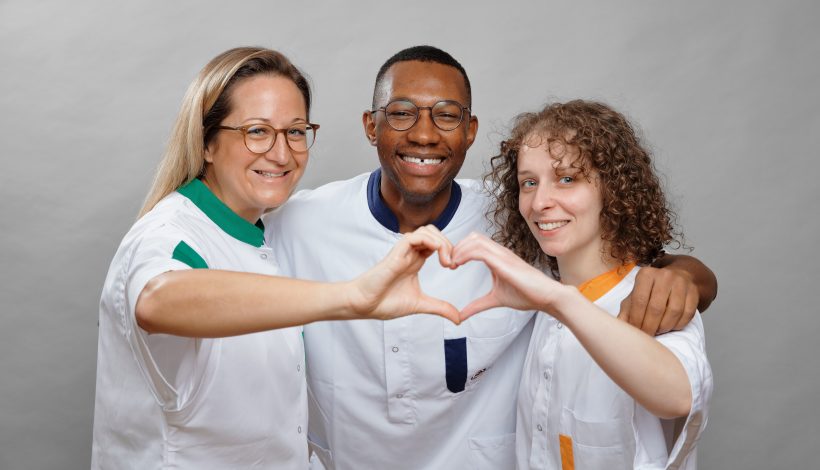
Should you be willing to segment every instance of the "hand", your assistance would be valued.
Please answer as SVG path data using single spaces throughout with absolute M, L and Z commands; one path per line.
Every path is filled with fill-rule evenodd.
M 461 321 L 465 320 L 476 313 L 499 306 L 505 306 L 520 310 L 544 310 L 564 287 L 560 284 L 528 264 L 508 249 L 482 235 L 471 233 L 454 247 L 452 255 L 454 267 L 476 260 L 484 262 L 492 272 L 493 284 L 490 292 L 468 304 L 461 312 Z
M 418 272 L 432 253 L 438 251 L 440 264 L 445 267 L 452 267 L 451 259 L 452 245 L 434 226 L 428 225 L 402 237 L 384 259 L 371 269 L 353 281 L 353 288 L 351 294 L 353 310 L 363 318 L 373 318 L 385 320 L 416 313 L 427 313 L 439 315 L 457 324 L 460 322 L 458 310 L 450 303 L 430 297 L 422 292 L 418 278 Z
M 644 267 L 638 272 L 633 290 L 622 302 L 618 318 L 631 324 L 652 336 L 665 333 L 670 331 L 683 329 L 693 318 L 698 304 L 699 298 L 697 287 L 686 272 L 668 268 L 661 269 L 649 267 Z

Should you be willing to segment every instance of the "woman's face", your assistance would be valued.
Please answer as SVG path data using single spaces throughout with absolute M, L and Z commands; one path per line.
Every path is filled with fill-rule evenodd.
M 308 151 L 296 152 L 290 149 L 284 134 L 278 133 L 272 148 L 265 153 L 253 153 L 245 146 L 243 132 L 221 129 L 205 151 L 206 170 L 203 180 L 219 199 L 240 216 L 253 223 L 268 209 L 276 207 L 284 203 L 292 192 L 302 175 L 308 160 Z M 257 75 L 243 80 L 234 87 L 230 100 L 231 111 L 220 125 L 235 127 L 256 124 L 267 124 L 278 129 L 287 128 L 295 124 L 307 122 L 307 114 L 303 97 L 296 85 L 289 79 L 281 76 Z
M 570 167 L 571 162 L 579 155 L 576 148 L 553 143 L 552 150 L 564 156 L 558 161 L 551 155 L 545 139 L 534 139 L 543 142 L 536 147 L 522 146 L 519 151 L 517 173 L 519 188 L 519 211 L 545 254 L 558 258 L 559 266 L 565 262 L 589 264 L 601 262 L 604 243 L 601 237 L 600 215 L 602 208 L 602 199 L 597 183 L 597 175 L 591 171 L 589 181 L 576 169 Z

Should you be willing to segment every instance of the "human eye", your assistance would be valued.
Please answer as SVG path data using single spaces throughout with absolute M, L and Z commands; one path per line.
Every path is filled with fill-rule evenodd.
M 287 135 L 288 139 L 293 140 L 302 140 L 306 137 L 307 133 L 307 126 L 294 126 L 289 128 L 288 127 Z
M 570 176 L 562 176 L 557 180 L 562 184 L 570 184 L 575 181 L 574 177 Z
M 256 138 L 260 139 L 267 138 L 271 134 L 271 130 L 267 126 L 259 125 L 255 125 L 253 126 L 249 126 L 246 130 L 246 134 L 251 137 L 256 139 Z
M 437 112 L 434 116 L 436 120 L 453 121 L 459 120 L 459 115 L 455 113 L 447 112 Z
M 385 109 L 385 114 L 392 119 L 415 119 L 417 110 L 413 104 L 409 102 L 400 101 L 396 102 L 393 102 L 387 105 Z
M 521 190 L 528 190 L 533 188 L 536 186 L 536 182 L 532 179 L 528 178 L 520 181 L 519 184 Z
M 408 110 L 389 110 L 387 113 L 389 117 L 403 119 L 410 118 L 414 117 L 414 113 Z
M 435 105 L 433 109 L 433 114 L 437 119 L 452 120 L 456 120 L 460 119 L 461 113 L 461 106 L 451 102 L 444 102 L 440 102 Z

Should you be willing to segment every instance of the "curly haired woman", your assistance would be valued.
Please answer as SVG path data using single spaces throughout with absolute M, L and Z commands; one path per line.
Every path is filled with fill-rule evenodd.
M 633 326 L 616 318 L 622 300 L 628 295 L 642 266 L 650 265 L 670 242 L 680 244 L 680 233 L 674 229 L 674 215 L 668 207 L 650 158 L 625 117 L 603 104 L 578 100 L 548 105 L 540 112 L 523 114 L 517 117 L 510 139 L 501 144 L 501 153 L 493 158 L 488 180 L 497 199 L 491 214 L 500 227 L 495 239 L 506 247 L 479 235 L 472 235 L 454 248 L 453 261 L 457 266 L 472 260 L 484 261 L 494 274 L 493 290 L 464 308 L 462 319 L 496 305 L 546 312 L 537 318 L 524 369 L 517 405 L 516 453 L 518 468 L 558 469 L 673 468 L 696 468 L 695 446 L 706 423 L 708 402 L 712 391 L 711 369 L 706 357 L 702 322 L 699 314 L 679 330 L 653 338 Z M 543 273 L 548 268 L 559 282 Z

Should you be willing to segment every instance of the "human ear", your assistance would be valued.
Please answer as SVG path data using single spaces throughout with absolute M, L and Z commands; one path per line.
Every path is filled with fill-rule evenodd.
M 368 110 L 363 112 L 362 121 L 366 137 L 372 146 L 376 146 L 377 142 L 376 137 L 374 114 Z
M 205 147 L 204 152 L 204 158 L 205 162 L 209 163 L 213 163 L 213 157 L 210 144 L 209 146 Z
M 472 145 L 476 137 L 479 124 L 477 116 L 473 115 L 470 115 L 466 130 L 467 134 L 468 149 Z

